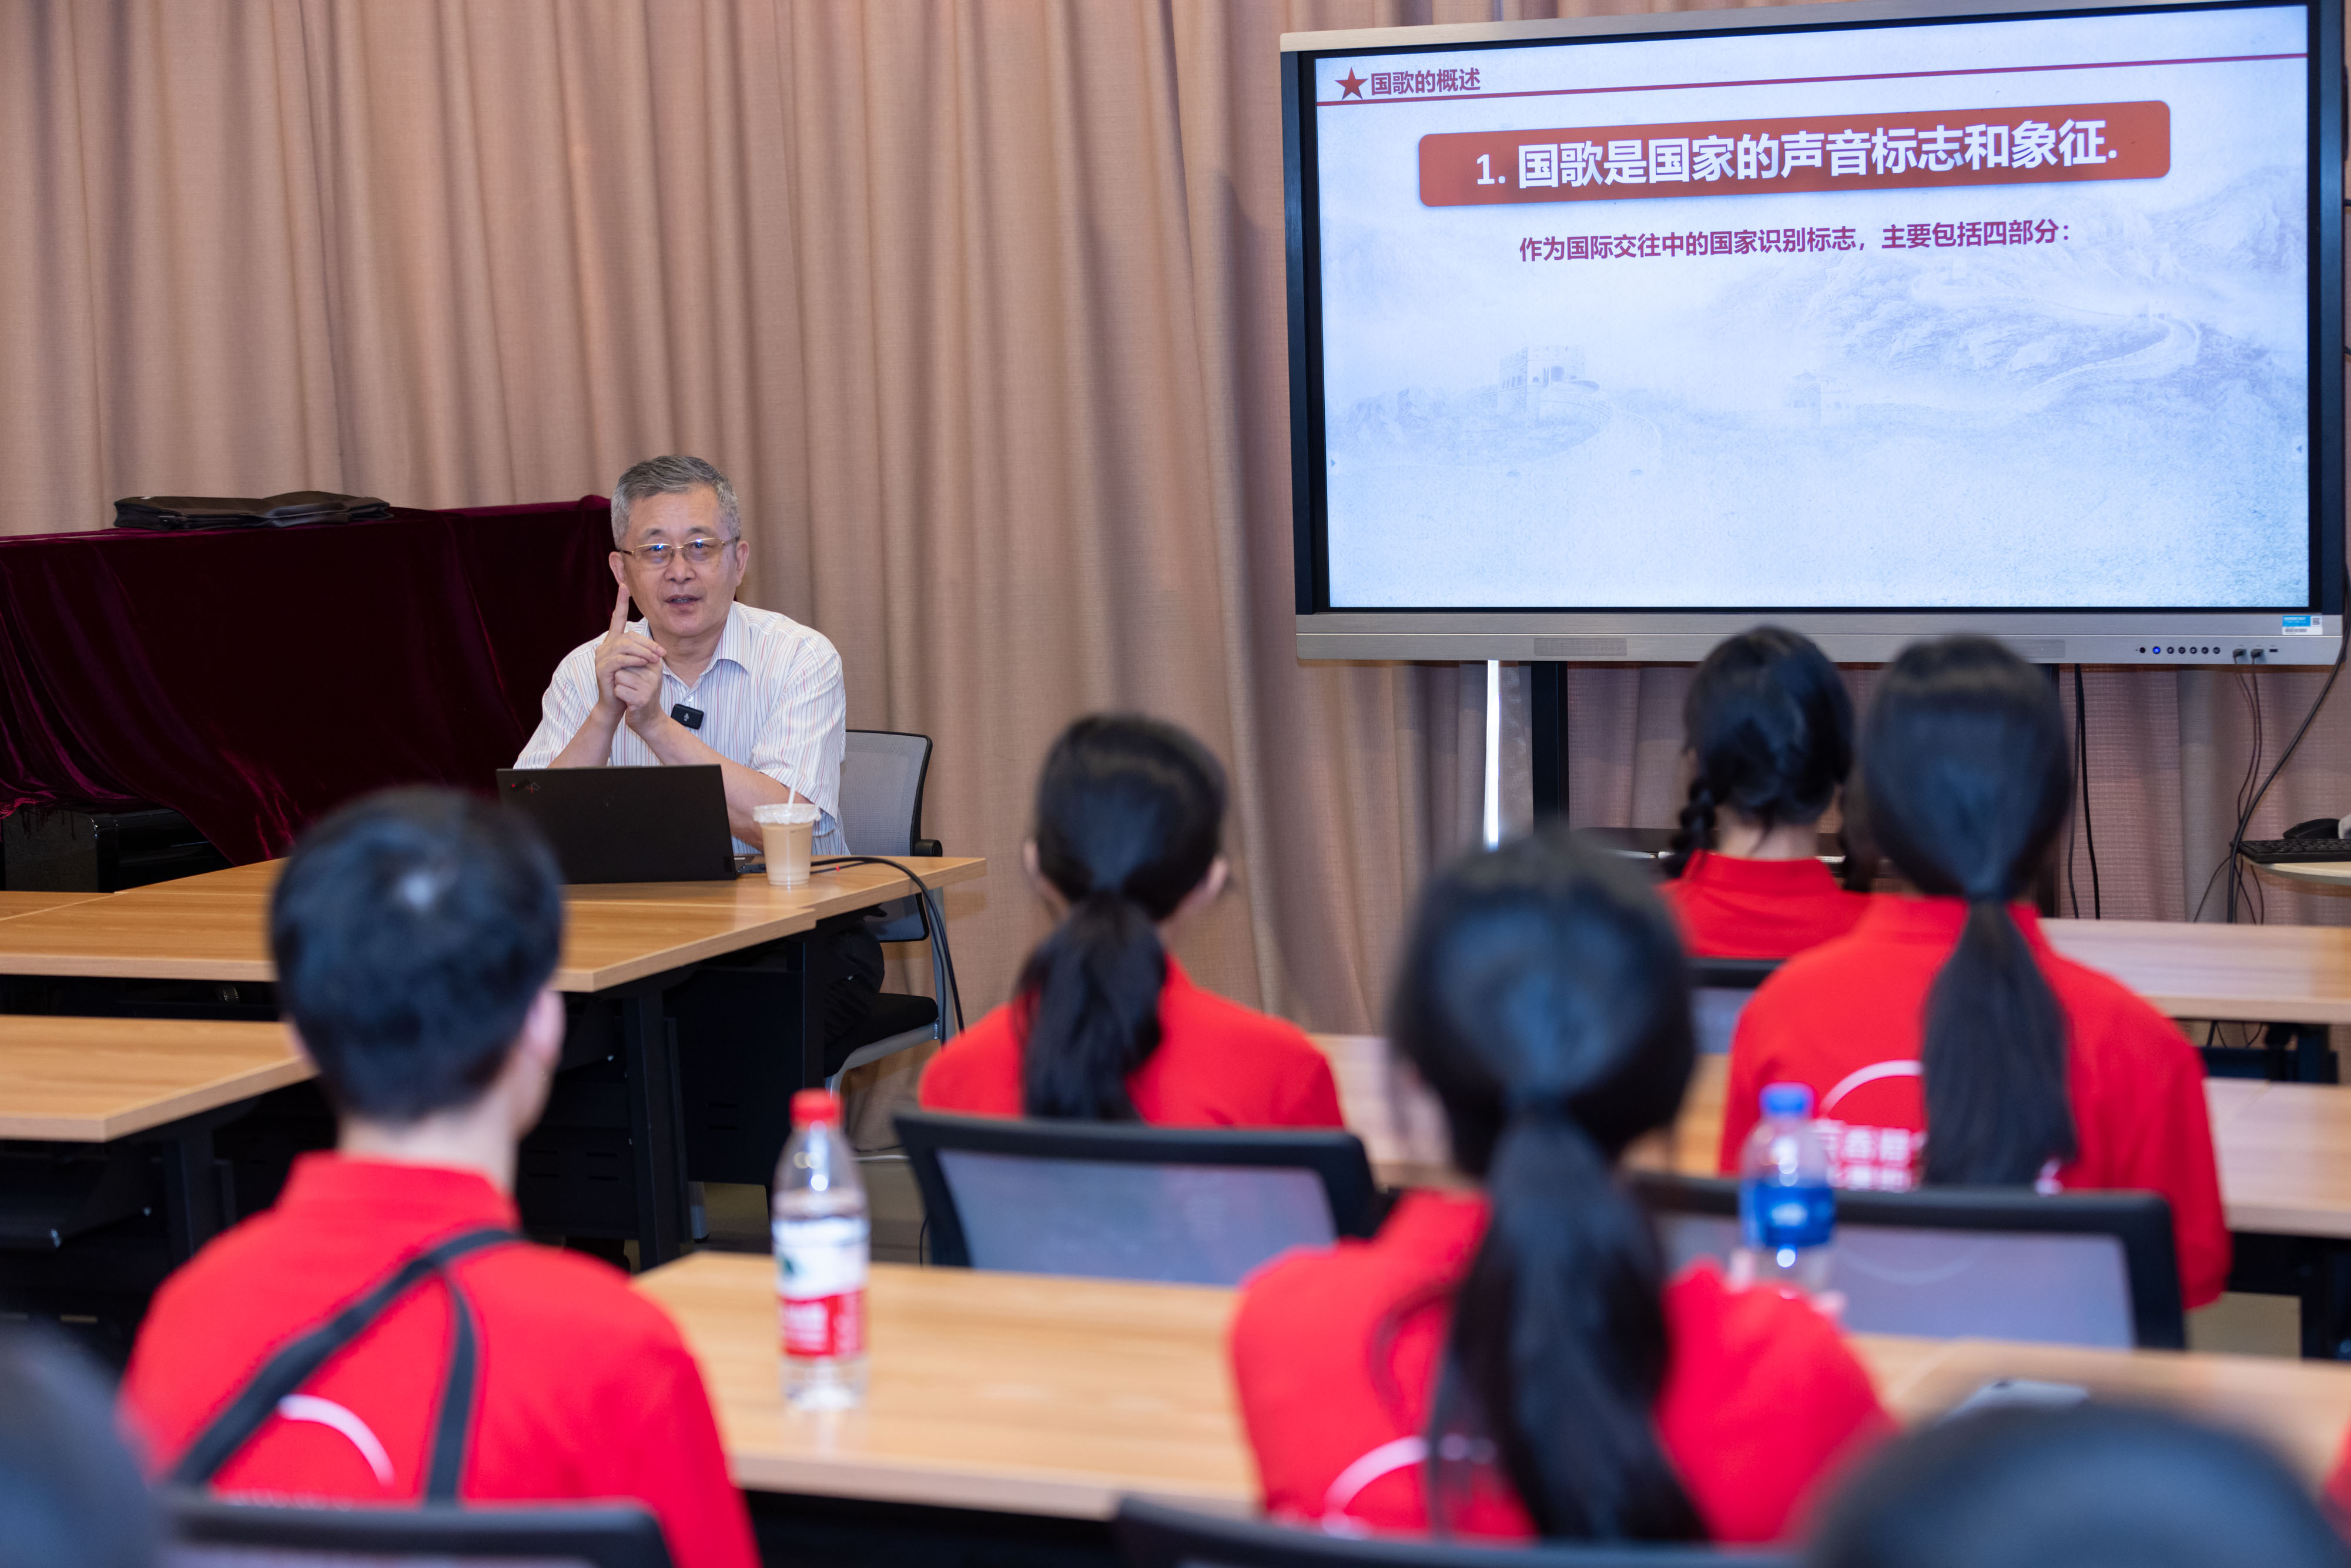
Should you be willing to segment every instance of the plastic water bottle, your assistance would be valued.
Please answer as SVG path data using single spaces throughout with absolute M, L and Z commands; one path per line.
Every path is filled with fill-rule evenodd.
M 784 1393 L 790 1406 L 806 1410 L 844 1410 L 862 1403 L 866 1386 L 865 1299 L 870 1260 L 870 1230 L 867 1202 L 856 1158 L 842 1129 L 841 1103 L 827 1090 L 802 1090 L 794 1094 L 790 1106 L 795 1128 L 783 1152 L 772 1192 L 772 1224 L 784 1356 Z
M 1763 1284 L 1794 1295 L 1821 1296 L 1828 1286 L 1834 1210 L 1827 1147 L 1813 1117 L 1813 1096 L 1808 1085 L 1775 1082 L 1761 1092 L 1762 1119 L 1751 1132 L 1742 1150 L 1740 1171 L 1740 1209 L 1742 1246 L 1731 1270 L 1735 1284 Z

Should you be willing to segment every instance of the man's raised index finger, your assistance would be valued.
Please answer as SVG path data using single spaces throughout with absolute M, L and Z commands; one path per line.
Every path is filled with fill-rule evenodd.
M 630 602 L 630 593 L 625 585 L 620 585 L 609 629 L 608 635 L 617 637 L 622 633 L 626 624 L 627 612 Z

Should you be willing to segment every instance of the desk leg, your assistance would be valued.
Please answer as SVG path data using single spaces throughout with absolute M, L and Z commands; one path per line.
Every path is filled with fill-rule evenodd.
M 160 1145 L 165 1188 L 167 1238 L 173 1264 L 183 1263 L 222 1228 L 221 1183 L 214 1159 L 211 1125 L 206 1124 L 183 1132 Z
M 830 950 L 820 951 L 816 943 L 804 936 L 791 942 L 790 950 L 798 959 L 801 982 L 799 990 L 800 1059 L 799 1085 L 803 1089 L 822 1088 L 826 1082 L 824 1001 L 832 979 Z
M 2295 1082 L 2334 1083 L 2339 1081 L 2336 1059 L 2331 1048 L 2328 1025 L 2302 1023 L 2291 1026 L 2292 1051 L 2292 1080 Z M 2273 1037 L 2285 1030 L 2280 1026 L 2273 1026 Z
M 637 1202 L 641 1270 L 655 1267 L 677 1257 L 684 1227 L 684 1177 L 681 1145 L 675 1042 L 664 1004 L 664 985 L 651 982 L 621 998 L 623 1044 L 631 1089 L 629 1099 L 632 1151 Z
M 2346 1317 L 2346 1305 L 2351 1305 L 2351 1249 L 2337 1240 L 2313 1239 L 2306 1244 L 2301 1294 L 2301 1337 L 2303 1356 L 2307 1359 L 2342 1360 L 2351 1344 Z

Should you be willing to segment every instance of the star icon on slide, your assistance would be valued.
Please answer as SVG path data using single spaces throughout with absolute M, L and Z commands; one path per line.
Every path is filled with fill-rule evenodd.
M 1338 83 L 1343 89 L 1344 97 L 1361 98 L 1364 80 L 1355 74 L 1352 68 L 1347 77 L 1339 79 Z

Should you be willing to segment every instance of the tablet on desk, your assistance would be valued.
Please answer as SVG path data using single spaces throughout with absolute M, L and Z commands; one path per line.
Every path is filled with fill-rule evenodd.
M 720 766 L 695 765 L 498 770 L 496 793 L 506 807 L 528 813 L 549 840 L 567 883 L 732 880 L 737 869 Z

